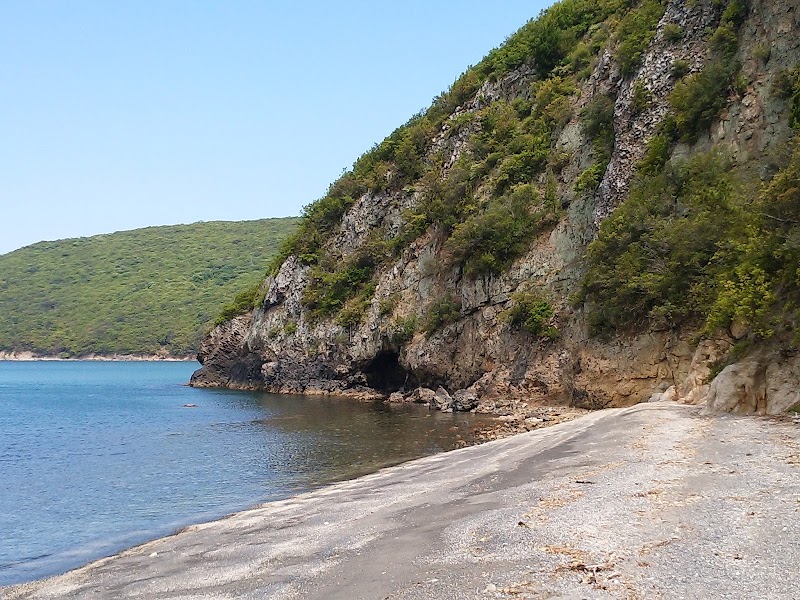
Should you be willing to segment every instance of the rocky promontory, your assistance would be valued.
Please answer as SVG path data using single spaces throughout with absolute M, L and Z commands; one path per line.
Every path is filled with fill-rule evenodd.
M 593 409 L 667 398 L 723 411 L 779 413 L 799 404 L 800 379 L 791 307 L 798 289 L 787 266 L 794 223 L 792 197 L 800 153 L 792 150 L 800 117 L 800 11 L 794 1 L 642 0 L 629 9 L 565 0 L 542 14 L 464 75 L 430 107 L 369 152 L 306 212 L 303 225 L 262 287 L 262 295 L 254 309 L 217 326 L 204 340 L 191 384 L 303 394 L 329 394 L 423 403 L 440 410 L 473 410 L 533 419 L 539 406 L 554 404 Z M 746 209 L 757 196 L 766 208 Z

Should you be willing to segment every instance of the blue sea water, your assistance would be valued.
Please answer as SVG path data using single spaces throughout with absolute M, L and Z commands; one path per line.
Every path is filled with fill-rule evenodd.
M 145 362 L 68 362 L 0 362 L 0 586 L 49 576 L 153 538 L 166 535 L 187 524 L 213 519 L 264 501 L 282 498 L 337 480 L 354 477 L 388 465 L 459 446 L 479 423 L 472 415 L 444 415 L 410 406 L 397 407 L 332 398 L 325 399 L 190 388 L 185 385 L 196 363 Z

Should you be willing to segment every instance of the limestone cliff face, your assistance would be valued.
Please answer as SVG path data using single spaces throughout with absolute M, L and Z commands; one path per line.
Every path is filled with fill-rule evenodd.
M 360 324 L 343 328 L 332 318 L 314 318 L 302 300 L 309 281 L 309 267 L 292 255 L 266 283 L 266 300 L 252 313 L 217 327 L 204 342 L 199 357 L 203 365 L 192 377 L 192 384 L 296 393 L 382 397 L 398 391 L 408 396 L 416 387 L 439 388 L 452 397 L 477 397 L 478 409 L 500 413 L 520 412 L 533 403 L 556 402 L 591 407 L 628 405 L 655 397 L 702 399 L 709 391 L 702 371 L 730 346 L 726 340 L 713 341 L 696 348 L 690 344 L 692 331 L 656 331 L 601 340 L 590 337 L 584 313 L 571 307 L 568 298 L 577 289 L 583 254 L 601 222 L 625 199 L 637 164 L 668 110 L 667 97 L 675 85 L 674 66 L 680 60 L 693 72 L 701 70 L 708 56 L 709 36 L 720 16 L 710 2 L 670 0 L 636 72 L 624 77 L 615 58 L 613 40 L 602 50 L 592 72 L 572 98 L 571 118 L 559 131 L 552 150 L 564 158 L 557 175 L 558 196 L 563 210 L 555 227 L 540 234 L 503 274 L 468 278 L 459 266 L 450 267 L 442 233 L 433 226 L 376 273 L 374 295 Z M 770 90 L 779 70 L 793 68 L 800 58 L 800 8 L 794 0 L 754 0 L 740 32 L 739 52 L 745 84 L 709 132 L 693 145 L 679 144 L 674 153 L 687 155 L 713 146 L 726 148 L 740 165 L 752 164 L 756 173 L 766 157 L 786 146 L 792 135 L 785 102 L 776 99 Z M 344 259 L 356 252 L 373 229 L 382 228 L 390 236 L 399 232 L 409 211 L 421 202 L 421 191 L 409 185 L 402 190 L 365 192 L 347 211 L 325 248 Z M 466 118 L 495 100 L 527 97 L 536 69 L 522 66 L 493 81 L 487 81 L 448 118 L 434 137 L 429 153 L 444 155 L 443 176 L 467 149 L 476 123 Z M 581 128 L 580 111 L 600 95 L 613 98 L 615 141 L 611 158 L 596 193 L 575 193 L 575 181 L 593 162 L 592 150 Z M 512 328 L 504 317 L 513 293 L 533 285 L 547 294 L 556 309 L 553 323 L 561 334 L 553 341 Z M 410 340 L 398 333 L 397 324 L 423 318 L 433 303 L 447 296 L 460 301 L 460 318 L 431 333 L 414 332 Z M 646 89 L 650 100 L 645 107 L 636 105 L 636 90 Z M 681 41 L 669 40 L 669 28 L 681 27 Z M 765 45 L 771 49 L 768 62 L 756 56 Z M 725 393 L 719 384 L 711 395 Z M 545 186 L 545 174 L 536 181 Z

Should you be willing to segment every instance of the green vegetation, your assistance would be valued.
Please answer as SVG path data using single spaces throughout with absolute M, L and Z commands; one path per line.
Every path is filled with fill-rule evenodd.
M 445 297 L 432 303 L 429 308 L 423 320 L 422 329 L 426 334 L 430 335 L 447 325 L 452 323 L 458 320 L 460 316 L 461 304 L 449 296 Z
M 652 40 L 658 23 L 665 11 L 666 3 L 661 0 L 644 0 L 636 7 L 626 12 L 621 22 L 618 33 L 619 40 L 618 59 L 620 63 L 622 75 L 627 77 L 633 74 L 640 65 L 642 55 Z
M 511 297 L 512 307 L 506 312 L 505 317 L 511 326 L 522 329 L 534 335 L 541 336 L 555 340 L 558 336 L 558 330 L 550 324 L 555 314 L 552 305 L 540 293 L 533 291 L 513 293 Z
M 304 290 L 302 301 L 314 317 L 327 317 L 343 311 L 337 318 L 339 325 L 348 326 L 357 324 L 367 308 L 375 290 L 375 285 L 372 279 L 377 267 L 387 261 L 391 256 L 391 244 L 384 238 L 382 229 L 373 229 L 367 239 L 352 256 L 337 263 L 330 255 L 324 255 L 318 264 L 311 267 L 309 283 Z
M 711 38 L 711 56 L 703 70 L 688 76 L 690 68 L 688 61 L 676 60 L 672 67 L 672 76 L 679 80 L 669 98 L 670 112 L 664 120 L 656 134 L 648 143 L 646 155 L 639 165 L 639 172 L 645 175 L 654 175 L 660 172 L 668 160 L 677 141 L 694 142 L 702 134 L 706 132 L 727 104 L 731 91 L 735 91 L 740 66 L 735 57 L 738 46 L 737 32 L 746 14 L 747 8 L 743 0 L 719 0 L 714 3 L 721 11 L 720 23 Z M 641 110 L 641 106 L 647 102 L 646 91 L 634 89 L 633 100 L 634 110 Z M 791 87 L 786 91 L 786 78 L 776 84 L 776 94 L 781 95 L 791 95 Z
M 590 303 L 590 320 L 595 332 L 608 332 L 618 329 L 643 327 L 655 321 L 670 323 L 706 316 L 714 294 L 708 288 L 727 265 L 720 264 L 719 251 L 732 239 L 741 236 L 741 215 L 734 193 L 736 188 L 726 160 L 715 154 L 697 156 L 690 163 L 670 164 L 660 174 L 642 177 L 632 188 L 629 197 L 601 226 L 597 239 L 590 244 L 586 257 L 589 267 L 583 283 L 583 299 Z
M 592 99 L 582 113 L 582 127 L 585 137 L 592 143 L 594 162 L 576 179 L 575 191 L 580 194 L 596 190 L 611 158 L 615 138 L 613 125 L 614 109 L 614 100 L 606 96 L 599 95 Z
M 744 195 L 727 161 L 718 154 L 699 155 L 687 163 L 668 163 L 659 174 L 642 176 L 633 188 L 628 200 L 601 225 L 600 233 L 587 252 L 588 270 L 583 282 L 582 300 L 586 302 L 590 321 L 596 334 L 622 329 L 639 329 L 651 325 L 675 327 L 687 323 L 702 323 L 708 332 L 738 324 L 756 338 L 796 332 L 800 315 L 800 243 L 800 147 L 796 147 L 789 164 L 764 189 L 755 203 Z
M 683 27 L 678 24 L 674 23 L 667 23 L 664 27 L 664 32 L 665 38 L 668 42 L 673 43 L 680 41 L 684 37 L 685 31 Z
M 687 75 L 690 71 L 690 65 L 688 61 L 682 59 L 678 59 L 673 62 L 671 70 L 671 77 L 675 79 L 679 79 Z
M 225 316 L 231 316 L 250 309 L 258 299 L 266 265 L 275 254 L 280 243 L 296 227 L 297 219 L 267 219 L 247 222 L 213 222 L 165 227 L 155 227 L 92 237 L 40 243 L 0 256 L 0 349 L 37 352 L 65 356 L 78 356 L 89 353 L 154 353 L 164 349 L 174 355 L 191 354 L 197 350 L 200 338 L 226 300 L 244 289 L 225 310 Z
M 570 52 L 577 48 L 580 42 L 593 32 L 593 27 L 600 24 L 613 15 L 641 3 L 625 0 L 563 0 L 540 14 L 538 18 L 530 21 L 514 35 L 502 46 L 492 51 L 476 68 L 479 74 L 484 77 L 497 78 L 523 65 L 530 65 L 535 67 L 544 79 L 570 59 Z
M 325 197 L 306 207 L 297 233 L 288 240 L 271 266 L 275 270 L 291 254 L 313 269 L 303 301 L 315 317 L 335 317 L 342 326 L 356 325 L 369 304 L 378 267 L 399 254 L 420 235 L 431 229 L 446 239 L 446 246 L 455 265 L 462 267 L 467 278 L 499 273 L 525 251 L 534 235 L 556 224 L 562 210 L 555 189 L 555 176 L 566 161 L 552 150 L 559 131 L 571 119 L 571 100 L 579 82 L 589 75 L 599 53 L 612 37 L 622 48 L 622 59 L 630 69 L 638 63 L 664 6 L 657 0 L 563 0 L 543 12 L 460 77 L 423 112 L 416 115 L 356 161 L 352 169 L 331 185 Z M 344 214 L 363 194 L 391 191 L 397 194 L 421 192 L 422 200 L 404 216 L 404 226 L 397 236 L 373 239 L 368 250 L 357 249 L 355 257 L 334 252 L 327 242 L 336 231 Z M 526 64 L 536 73 L 529 92 L 511 101 L 498 99 L 477 111 L 452 116 L 456 108 L 464 105 L 487 80 L 493 81 Z M 447 136 L 467 132 L 470 147 L 450 169 L 444 167 L 445 157 L 431 151 L 432 140 L 448 121 Z M 581 182 L 586 189 L 596 186 L 609 154 L 610 120 L 606 119 L 604 129 L 594 134 L 598 160 Z
M 261 303 L 264 299 L 263 280 L 257 281 L 247 289 L 240 292 L 234 297 L 233 301 L 225 306 L 214 322 L 214 326 L 219 325 L 249 311 L 253 308 Z
M 799 65 L 790 70 L 786 70 L 780 73 L 774 86 L 774 91 L 776 95 L 785 99 L 790 102 L 790 125 L 796 129 L 800 129 L 800 65 Z
M 411 341 L 418 328 L 418 321 L 416 315 L 412 315 L 405 318 L 393 320 L 389 334 L 389 338 L 391 342 L 400 346 L 401 346 Z
M 555 203 L 543 201 L 536 189 L 531 184 L 521 184 L 516 186 L 506 195 L 491 201 L 483 212 L 477 213 L 455 227 L 445 246 L 445 250 L 451 253 L 457 264 L 463 266 L 465 276 L 472 278 L 483 275 L 502 272 L 528 247 L 531 237 L 537 232 L 550 226 L 556 222 L 559 208 Z
M 689 142 L 695 142 L 699 135 L 706 132 L 722 110 L 728 103 L 730 92 L 735 90 L 737 77 L 741 68 L 735 56 L 738 46 L 737 32 L 747 13 L 746 0 L 717 0 L 716 4 L 723 7 L 720 23 L 711 38 L 711 55 L 705 66 L 700 72 L 687 76 L 678 82 L 669 98 L 672 114 L 661 129 L 673 138 Z M 689 66 L 676 63 L 673 67 L 673 75 L 679 77 Z
M 781 330 L 794 336 L 793 345 L 800 343 L 797 334 L 800 317 L 800 200 L 800 144 L 796 144 L 790 163 L 763 190 L 755 204 L 746 205 L 747 227 L 746 234 L 733 241 L 727 258 L 732 267 L 719 274 L 716 284 L 718 292 L 707 316 L 707 328 L 711 330 L 736 324 L 746 327 L 756 336 L 769 337 Z
M 419 113 L 358 159 L 352 169 L 331 185 L 326 196 L 306 207 L 297 233 L 287 241 L 271 267 L 275 270 L 290 254 L 312 268 L 302 301 L 315 318 L 333 318 L 344 328 L 358 324 L 372 302 L 376 272 L 426 232 L 441 239 L 448 258 L 439 268 L 459 267 L 468 279 L 500 274 L 527 250 L 533 238 L 557 224 L 562 210 L 554 182 L 567 160 L 553 148 L 560 132 L 573 116 L 574 97 L 582 80 L 589 76 L 603 47 L 614 49 L 624 77 L 635 74 L 667 5 L 663 0 L 563 0 L 540 14 L 462 75 L 424 111 Z M 712 0 L 721 20 L 712 37 L 712 54 L 705 70 L 686 77 L 677 63 L 674 76 L 682 77 L 670 99 L 671 113 L 643 164 L 647 174 L 659 174 L 679 139 L 693 140 L 711 124 L 727 101 L 727 91 L 735 82 L 739 68 L 735 61 L 737 31 L 747 10 L 743 0 Z M 416 192 L 419 201 L 403 215 L 402 228 L 392 235 L 376 231 L 362 248 L 336 250 L 329 241 L 339 228 L 343 215 L 361 198 L 388 191 L 399 197 Z M 581 114 L 583 133 L 592 145 L 592 164 L 577 178 L 576 191 L 582 195 L 597 190 L 614 148 L 614 98 L 600 95 L 592 99 Z M 475 110 L 454 112 L 465 106 L 481 86 L 521 67 L 530 67 L 531 87 L 510 98 L 501 96 Z M 434 151 L 433 139 L 442 132 L 445 139 L 458 134 L 469 142 L 454 165 L 447 150 Z M 648 90 L 641 84 L 634 89 L 634 110 L 645 111 L 651 100 Z M 678 25 L 665 29 L 666 38 L 676 42 L 684 33 Z
M 746 337 L 737 343 L 737 352 L 745 352 L 753 340 L 779 335 L 785 344 L 799 346 L 800 338 L 796 333 L 800 314 L 800 198 L 800 146 L 796 146 L 788 164 L 759 194 L 746 192 L 725 157 L 713 152 L 684 162 L 669 159 L 676 141 L 693 142 L 711 126 L 733 93 L 740 93 L 737 32 L 748 10 L 743 0 L 716 1 L 721 21 L 711 37 L 711 55 L 703 70 L 680 80 L 669 98 L 671 111 L 649 144 L 628 198 L 602 225 L 597 239 L 590 246 L 586 256 L 588 268 L 579 298 L 585 302 L 590 323 L 595 333 L 650 327 L 679 327 L 685 324 L 701 325 L 706 335 L 720 329 L 746 331 Z M 775 82 L 774 93 L 788 101 L 791 125 L 800 130 L 800 67 L 782 73 Z M 672 73 L 681 77 L 688 69 L 688 64 L 675 65 Z M 757 48 L 756 56 L 767 61 L 765 53 Z
M 632 91 L 631 105 L 634 112 L 638 114 L 644 112 L 652 103 L 653 96 L 651 91 L 647 88 L 642 80 L 637 80 L 633 86 Z

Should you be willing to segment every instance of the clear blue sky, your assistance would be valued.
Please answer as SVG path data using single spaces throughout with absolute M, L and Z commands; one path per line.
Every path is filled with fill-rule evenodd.
M 350 0 L 322 2 L 143 0 L 128 1 L 6 0 L 0 2 L 0 221 L 0 254 L 40 240 L 89 235 L 153 225 L 297 215 L 303 206 L 323 195 L 330 183 L 361 154 L 441 93 L 468 65 L 473 64 L 551 2 L 544 0 L 495 0 L 374 2 Z

